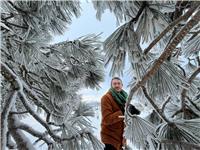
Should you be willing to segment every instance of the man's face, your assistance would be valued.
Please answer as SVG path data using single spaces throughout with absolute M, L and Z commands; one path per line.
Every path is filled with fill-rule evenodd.
M 112 82 L 112 87 L 118 92 L 120 92 L 122 89 L 123 85 L 121 81 L 117 79 L 113 79 Z

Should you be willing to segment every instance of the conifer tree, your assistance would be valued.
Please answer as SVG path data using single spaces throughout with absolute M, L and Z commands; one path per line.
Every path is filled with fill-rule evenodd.
M 1 1 L 1 35 L 2 39 L 1 46 L 1 89 L 2 93 L 1 110 L 1 149 L 9 148 L 26 149 L 36 149 L 36 145 L 41 142 L 47 145 L 48 149 L 81 150 L 102 150 L 104 145 L 92 134 L 92 126 L 86 117 L 93 116 L 94 112 L 88 103 L 82 102 L 78 91 L 82 88 L 99 88 L 99 83 L 103 81 L 104 73 L 104 67 L 111 63 L 110 76 L 123 75 L 126 60 L 130 65 L 130 72 L 132 76 L 129 95 L 126 107 L 125 120 L 126 126 L 124 134 L 138 149 L 161 150 L 200 149 L 200 81 L 199 77 L 200 67 L 200 42 L 199 37 L 200 3 L 191 1 L 92 1 L 96 14 L 97 19 L 102 20 L 101 16 L 107 8 L 115 15 L 119 27 L 103 42 L 104 56 L 101 52 L 101 44 L 99 35 L 94 34 L 83 36 L 73 41 L 64 41 L 59 43 L 51 44 L 51 40 L 54 35 L 63 33 L 74 17 L 79 17 L 81 14 L 80 1 Z M 128 110 L 129 104 L 136 100 L 153 111 L 145 118 L 135 115 L 131 115 Z M 22 123 L 21 118 L 31 117 L 44 128 L 44 132 L 37 131 L 27 123 Z M 27 138 L 24 131 L 36 138 L 34 143 Z

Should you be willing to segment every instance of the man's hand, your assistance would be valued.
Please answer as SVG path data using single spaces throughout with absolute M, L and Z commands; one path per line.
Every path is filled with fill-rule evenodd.
M 125 118 L 125 116 L 117 116 L 120 118 Z

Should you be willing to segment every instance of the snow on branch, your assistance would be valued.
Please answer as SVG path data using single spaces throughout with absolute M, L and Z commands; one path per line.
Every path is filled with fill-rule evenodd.
M 7 127 L 7 123 L 9 112 L 10 112 L 13 105 L 15 105 L 16 98 L 17 94 L 18 91 L 22 90 L 22 86 L 21 84 L 17 84 L 17 86 L 13 81 L 12 83 L 13 79 L 14 81 L 18 81 L 19 83 L 19 79 L 18 78 L 13 72 L 6 64 L 2 63 L 1 64 L 1 74 L 9 81 L 11 81 L 11 87 L 12 85 L 13 91 L 11 91 L 11 95 L 7 101 L 6 101 L 2 111 L 1 118 L 1 149 L 4 150 L 6 146 L 7 141 L 6 140 L 6 134 L 8 130 Z
M 31 127 L 23 123 L 19 123 L 16 127 L 18 129 L 24 130 L 25 131 L 36 137 L 38 137 L 38 138 L 43 140 L 46 144 L 47 142 L 47 145 L 52 145 L 53 143 L 53 142 L 46 134 L 39 132 Z
M 6 144 L 7 143 L 6 139 L 6 135 L 8 131 L 7 126 L 7 124 L 8 116 L 12 106 L 15 104 L 17 93 L 17 91 L 11 91 L 11 94 L 7 101 L 6 101 L 1 114 L 1 149 L 4 150 L 5 150 Z
M 194 12 L 197 8 L 199 6 L 197 5 L 196 5 L 190 9 L 183 15 L 178 18 L 169 24 L 161 33 L 160 35 L 159 33 L 159 36 L 153 40 L 149 46 L 144 50 L 144 54 L 146 54 L 159 42 L 161 38 L 165 35 L 174 27 L 179 23 L 184 20 L 188 19 Z
M 155 104 L 153 99 L 151 98 L 147 92 L 146 88 L 143 86 L 142 85 L 142 89 L 145 96 L 148 100 L 159 115 L 165 122 L 170 123 L 170 122 L 166 117 L 162 111 L 163 110 L 159 109 L 159 107 Z
M 15 141 L 17 145 L 17 149 L 22 149 L 35 150 L 35 149 L 31 142 L 30 141 L 22 131 L 15 127 L 19 124 L 20 124 L 19 120 L 16 115 L 13 115 L 9 114 L 8 123 L 9 132 L 10 132 Z M 14 106 L 11 108 L 15 110 L 15 106 Z
M 48 124 L 33 110 L 31 105 L 30 105 L 26 96 L 26 95 L 23 90 L 24 86 L 31 92 L 31 89 L 28 88 L 26 84 L 19 79 L 15 74 L 6 64 L 2 63 L 1 64 L 2 68 L 6 70 L 10 75 L 10 76 L 12 83 L 15 83 L 19 88 L 20 86 L 19 91 L 16 92 L 15 96 L 15 98 L 18 92 L 18 96 L 26 109 L 32 116 L 35 119 L 43 126 L 46 128 L 47 132 L 48 134 L 46 134 L 43 134 L 26 125 L 21 123 L 16 123 L 18 124 L 13 127 L 9 127 L 15 129 L 15 131 L 13 131 L 12 135 L 16 136 L 17 135 L 21 137 L 22 140 L 23 134 L 20 130 L 17 129 L 21 129 L 26 131 L 36 137 L 38 137 L 44 141 L 49 145 L 52 145 L 53 142 L 46 136 L 49 134 L 53 139 L 55 142 L 60 143 L 63 141 L 69 141 L 74 139 L 78 136 L 84 137 L 84 135 L 88 135 L 89 139 L 90 139 L 92 140 L 90 141 L 99 146 L 102 145 L 93 139 L 95 138 L 92 136 L 90 131 L 86 130 L 82 130 L 78 132 L 78 134 L 63 138 L 59 137 L 61 136 L 56 135 L 52 129 L 49 124 Z M 27 143 L 30 146 L 30 143 L 24 139 L 25 144 L 27 147 Z M 15 120 L 17 119 L 10 117 L 11 119 L 9 120 L 13 121 L 17 121 Z M 11 116 L 13 116 L 17 114 L 10 113 Z M 35 96 L 36 96 L 34 93 L 32 94 Z M 24 145 L 22 145 L 20 146 L 24 147 Z M 33 147 L 32 149 L 34 149 Z M 15 137 L 14 138 L 15 140 Z
M 187 90 L 188 89 L 184 88 L 181 93 L 181 96 L 182 106 L 181 110 L 178 110 L 175 114 L 182 112 L 183 112 L 185 118 L 185 114 L 186 104 L 185 99 L 187 95 Z M 198 67 L 189 78 L 188 81 L 188 82 L 190 85 L 195 78 L 200 72 L 200 67 Z
M 173 39 L 171 43 L 168 45 L 160 56 L 155 62 L 153 66 L 147 72 L 140 81 L 137 82 L 130 90 L 127 102 L 127 104 L 129 104 L 132 99 L 133 95 L 141 86 L 145 84 L 148 79 L 155 74 L 161 65 L 171 54 L 176 47 L 182 40 L 192 28 L 193 27 L 199 23 L 200 19 L 200 10 L 198 10 L 196 14 L 193 16 L 192 17 L 179 32 Z

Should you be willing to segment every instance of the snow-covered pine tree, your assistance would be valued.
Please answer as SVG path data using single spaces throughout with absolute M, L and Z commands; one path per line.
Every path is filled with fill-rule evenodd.
M 109 9 L 115 16 L 119 27 L 104 41 L 105 61 L 105 65 L 112 63 L 110 75 L 123 75 L 123 71 L 127 57 L 130 65 L 130 72 L 133 78 L 130 84 L 130 91 L 126 109 L 133 100 L 147 105 L 147 108 L 154 110 L 145 120 L 139 116 L 132 115 L 126 110 L 125 122 L 126 126 L 124 135 L 136 146 L 140 149 L 157 150 L 191 150 L 200 149 L 200 81 L 199 77 L 200 69 L 200 17 L 200 2 L 184 1 L 125 1 L 93 1 L 94 8 L 96 9 L 96 15 L 99 20 L 106 9 Z
M 76 17 L 80 16 L 80 1 L 6 1 L 1 1 L 1 35 L 2 39 L 1 46 L 1 91 L 2 95 L 1 108 L 1 149 L 5 150 L 6 147 L 11 149 L 15 148 L 20 149 L 37 149 L 38 144 L 46 144 L 49 149 L 62 150 L 86 150 L 91 149 L 95 150 L 102 149 L 102 144 L 95 137 L 92 132 L 93 127 L 87 117 L 94 115 L 94 112 L 89 104 L 81 101 L 81 97 L 77 92 L 82 88 L 99 88 L 99 83 L 103 81 L 103 58 L 99 51 L 101 44 L 99 36 L 93 34 L 81 37 L 73 41 L 66 41 L 54 44 L 50 44 L 52 37 L 56 34 L 62 34 L 74 15 Z M 42 133 L 28 123 L 24 123 L 20 120 L 25 117 L 31 117 L 36 121 L 45 129 Z M 33 136 L 34 144 L 25 134 L 25 132 Z

